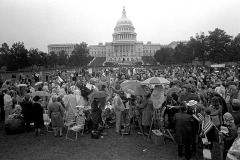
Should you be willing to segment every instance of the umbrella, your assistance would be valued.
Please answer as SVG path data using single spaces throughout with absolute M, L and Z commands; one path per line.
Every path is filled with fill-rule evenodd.
M 228 81 L 230 82 L 227 82 L 227 86 L 234 85 L 238 86 L 237 85 L 237 82 L 232 81 Z
M 105 98 L 109 96 L 109 94 L 107 92 L 103 91 L 97 91 L 92 93 L 88 96 L 92 99 L 95 98 Z
M 175 86 L 167 90 L 167 94 L 171 94 L 175 92 L 176 92 L 176 93 L 181 91 L 181 88 L 179 88 Z
M 16 85 L 19 87 L 27 87 L 27 84 L 18 84 L 20 85 Z
M 99 80 L 96 78 L 92 78 L 91 77 L 90 82 L 95 83 L 97 83 Z
M 182 84 L 182 81 L 178 80 L 173 80 L 172 83 L 177 84 Z
M 8 90 L 8 88 L 0 88 L 1 93 L 2 92 Z
M 108 81 L 107 77 L 101 77 L 100 80 L 104 82 L 107 82 Z
M 193 88 L 196 87 L 192 84 L 185 84 L 181 87 L 186 88 Z
M 34 85 L 36 86 L 42 84 L 44 82 L 38 82 Z
M 186 81 L 189 82 L 195 82 L 196 80 L 191 77 Z
M 137 96 L 142 95 L 147 95 L 147 93 L 140 82 L 138 81 L 134 81 L 127 83 L 123 83 L 121 84 L 122 90 L 129 94 Z
M 169 80 L 165 79 L 167 78 L 157 77 L 151 77 L 153 78 L 148 78 L 148 79 L 142 82 L 142 84 L 156 84 L 154 85 L 168 84 L 170 83 Z
M 32 95 L 34 96 L 47 97 L 51 96 L 51 94 L 45 91 L 35 91 L 37 92 L 33 92 Z

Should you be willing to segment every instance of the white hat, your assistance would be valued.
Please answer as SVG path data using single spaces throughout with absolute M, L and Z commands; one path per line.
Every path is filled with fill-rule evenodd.
M 187 106 L 191 106 L 189 107 L 196 105 L 198 102 L 194 100 L 190 100 L 187 104 Z

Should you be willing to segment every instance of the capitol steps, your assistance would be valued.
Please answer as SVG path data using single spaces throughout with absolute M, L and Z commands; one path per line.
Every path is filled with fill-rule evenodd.
M 152 56 L 142 56 L 142 60 L 145 66 L 146 65 L 156 65 L 157 64 L 155 60 Z
M 94 60 L 88 65 L 91 66 L 103 66 L 103 64 L 106 60 L 106 57 L 98 57 L 94 58 Z

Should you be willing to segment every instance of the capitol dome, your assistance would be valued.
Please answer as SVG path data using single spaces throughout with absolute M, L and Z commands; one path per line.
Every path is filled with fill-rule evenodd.
M 122 13 L 122 17 L 117 21 L 117 26 L 120 25 L 132 25 L 132 24 L 131 20 L 126 17 L 126 13 L 125 8 L 124 6 Z

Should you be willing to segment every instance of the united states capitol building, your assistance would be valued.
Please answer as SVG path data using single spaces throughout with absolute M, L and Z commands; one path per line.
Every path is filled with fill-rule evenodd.
M 149 41 L 145 44 L 141 41 L 137 41 L 137 34 L 133 25 L 132 21 L 126 16 L 126 12 L 125 7 L 123 7 L 122 16 L 117 22 L 112 35 L 113 39 L 112 42 L 100 43 L 97 45 L 89 45 L 89 55 L 95 58 L 91 63 L 92 64 L 95 60 L 99 63 L 103 63 L 109 62 L 125 65 L 129 65 L 134 64 L 137 62 L 142 62 L 144 65 L 144 59 L 149 59 L 150 62 L 154 60 L 153 56 L 155 55 L 156 51 L 161 49 L 162 47 L 166 47 L 169 45 L 154 44 Z M 47 46 L 49 54 L 51 51 L 58 52 L 62 50 L 69 54 L 74 48 L 74 44 L 52 44 Z M 98 65 L 100 64 L 95 64 Z
M 90 45 L 89 48 L 89 54 L 94 57 L 106 57 L 106 62 L 111 62 L 124 63 L 124 64 L 142 61 L 142 56 L 154 56 L 155 52 L 161 48 L 161 44 L 151 44 L 151 41 L 144 45 L 142 41 L 137 41 L 137 33 L 136 35 L 135 29 L 131 20 L 127 18 L 125 8 L 123 8 L 122 15 L 122 17 L 118 20 L 116 25 L 114 29 L 114 33 L 112 34 L 113 40 L 112 42 L 106 42 L 104 46 L 101 42 L 99 45 Z

